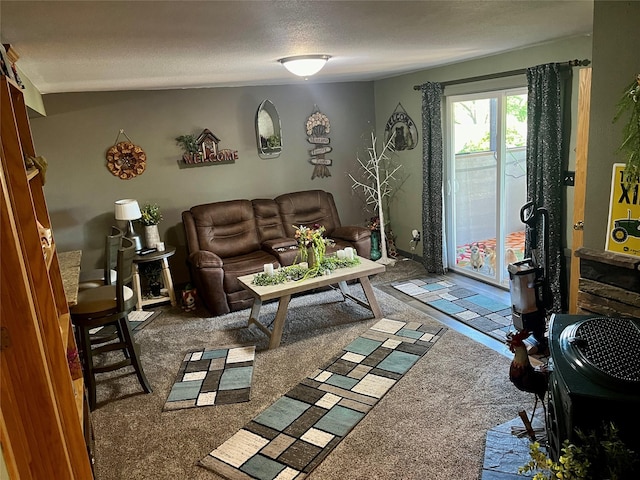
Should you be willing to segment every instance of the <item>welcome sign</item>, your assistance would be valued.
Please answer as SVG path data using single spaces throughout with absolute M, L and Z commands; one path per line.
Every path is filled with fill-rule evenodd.
M 633 178 L 625 182 L 624 168 L 625 164 L 615 163 L 613 169 L 606 248 L 608 251 L 636 256 L 640 256 L 640 177 Z

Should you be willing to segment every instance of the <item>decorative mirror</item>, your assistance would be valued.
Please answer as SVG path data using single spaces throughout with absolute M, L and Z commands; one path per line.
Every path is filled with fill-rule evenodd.
M 280 120 L 278 113 L 273 103 L 269 100 L 264 100 L 260 105 L 257 111 L 256 118 L 256 129 L 258 153 L 261 158 L 265 159 L 278 157 L 282 149 L 282 136 Z

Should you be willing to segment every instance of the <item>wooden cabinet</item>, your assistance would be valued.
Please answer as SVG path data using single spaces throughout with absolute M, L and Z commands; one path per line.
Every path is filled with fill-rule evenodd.
M 67 352 L 76 348 L 54 240 L 50 248 L 43 249 L 38 229 L 38 222 L 47 228 L 51 227 L 43 189 L 43 175 L 38 169 L 26 169 L 24 160 L 26 156 L 36 157 L 25 103 L 21 89 L 8 77 L 0 77 L 1 143 L 1 237 L 0 317 L 2 338 L 0 365 L 0 437 L 4 462 L 11 479 L 93 479 L 83 426 L 85 422 L 84 387 L 81 373 L 72 376 L 67 359 Z

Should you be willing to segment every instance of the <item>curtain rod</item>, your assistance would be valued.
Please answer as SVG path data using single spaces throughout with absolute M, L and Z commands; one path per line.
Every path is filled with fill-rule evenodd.
M 500 78 L 518 75 L 526 74 L 527 70 L 526 68 L 522 69 L 514 70 L 478 76 L 443 82 L 440 83 L 442 87 L 485 80 Z M 582 66 L 587 66 L 591 63 L 589 59 L 579 60 L 576 59 L 565 62 L 558 63 L 557 65 L 569 67 Z M 414 85 L 413 90 L 421 90 L 421 85 Z

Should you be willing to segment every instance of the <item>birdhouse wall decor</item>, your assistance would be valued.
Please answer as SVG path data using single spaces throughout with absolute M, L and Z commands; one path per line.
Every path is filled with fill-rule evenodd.
M 220 139 L 208 129 L 204 129 L 198 137 L 191 135 L 183 135 L 176 138 L 177 143 L 182 146 L 185 151 L 181 160 L 178 161 L 180 168 L 218 164 L 223 164 L 234 163 L 239 157 L 237 150 L 219 148 Z

